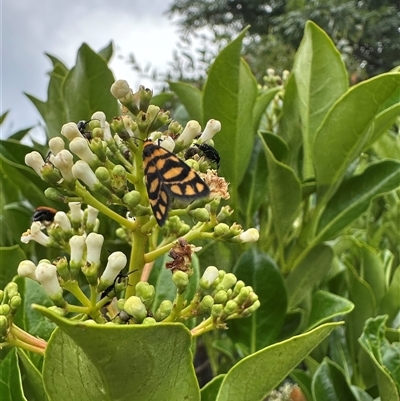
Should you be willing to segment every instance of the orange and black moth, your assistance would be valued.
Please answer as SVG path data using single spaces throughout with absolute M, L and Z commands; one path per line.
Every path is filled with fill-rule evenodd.
M 144 141 L 143 154 L 144 172 L 145 174 L 147 191 L 151 207 L 156 220 L 159 226 L 163 226 L 166 220 L 168 214 L 168 210 L 171 202 L 171 198 L 177 198 L 191 201 L 199 198 L 208 196 L 210 192 L 208 187 L 195 171 L 173 153 L 154 143 L 149 140 Z

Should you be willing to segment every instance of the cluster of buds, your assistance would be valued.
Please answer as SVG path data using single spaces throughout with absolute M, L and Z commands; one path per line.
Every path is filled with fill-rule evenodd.
M 49 208 L 38 208 L 35 214 L 45 209 L 46 213 L 41 216 L 34 218 L 30 228 L 21 235 L 21 242 L 26 243 L 34 241 L 44 246 L 61 248 L 68 252 L 70 250 L 69 243 L 72 237 L 77 235 L 85 237 L 93 232 L 97 232 L 99 227 L 98 210 L 89 205 L 83 212 L 80 202 L 69 202 L 68 205 L 71 210 L 67 213 Z M 53 188 L 48 188 L 46 192 L 52 192 Z M 46 230 L 47 234 L 43 231 Z
M 23 349 L 41 354 L 43 354 L 46 346 L 46 342 L 33 336 L 21 329 L 13 323 L 13 318 L 21 304 L 21 297 L 18 291 L 18 285 L 14 282 L 9 282 L 3 290 L 0 290 L 0 337 L 1 341 L 0 345 L 0 349 L 7 346 L 15 346 Z
M 30 229 L 22 235 L 22 242 L 35 241 L 45 246 L 56 246 L 69 255 L 53 260 L 41 260 L 37 263 L 27 260 L 20 263 L 17 273 L 40 283 L 54 304 L 53 309 L 64 317 L 69 313 L 76 313 L 84 320 L 115 324 L 148 324 L 167 321 L 182 321 L 190 317 L 203 316 L 205 320 L 193 331 L 194 335 L 216 328 L 222 328 L 229 319 L 247 316 L 258 308 L 259 302 L 251 287 L 246 286 L 231 274 L 208 267 L 193 300 L 185 299 L 192 272 L 192 253 L 197 249 L 191 244 L 198 239 L 205 239 L 244 243 L 257 241 L 259 235 L 256 229 L 243 230 L 240 225 L 228 222 L 233 210 L 221 201 L 229 199 L 228 183 L 218 175 L 220 157 L 213 145 L 213 136 L 221 130 L 221 123 L 210 119 L 203 131 L 198 121 L 189 121 L 185 127 L 171 120 L 169 113 L 149 103 L 153 93 L 141 86 L 135 94 L 125 81 L 117 81 L 111 88 L 112 93 L 122 104 L 122 115 L 114 118 L 109 124 L 103 112 L 95 112 L 89 121 L 65 124 L 61 131 L 63 137 L 54 137 L 49 142 L 50 154 L 44 159 L 37 151 L 26 155 L 25 161 L 40 177 L 51 185 L 44 193 L 50 200 L 69 203 L 70 213 L 55 212 L 53 221 L 43 221 L 35 217 Z M 167 252 L 173 260 L 166 264 L 177 290 L 175 301 L 165 300 L 153 310 L 154 288 L 146 282 L 149 272 L 145 270 L 158 258 Z M 104 237 L 97 233 L 100 224 L 96 216 L 99 212 L 120 224 L 115 235 L 132 246 L 130 261 L 122 251 L 110 254 L 106 266 L 102 266 L 101 253 Z M 175 170 L 189 171 L 188 179 L 207 189 L 194 194 L 196 185 L 167 184 L 170 177 L 176 174 Z M 86 296 L 79 286 L 83 275 L 90 287 L 90 296 Z M 81 305 L 69 304 L 64 297 L 65 291 L 70 292 Z M 111 209 L 110 204 L 126 210 L 124 217 Z M 171 163 L 178 167 L 171 173 L 168 169 Z M 173 202 L 170 198 L 171 192 L 178 200 Z M 128 264 L 128 274 L 121 273 Z M 190 204 L 184 203 L 187 198 L 194 200 Z M 88 204 L 83 212 L 80 204 Z M 172 163 L 162 162 L 167 157 Z

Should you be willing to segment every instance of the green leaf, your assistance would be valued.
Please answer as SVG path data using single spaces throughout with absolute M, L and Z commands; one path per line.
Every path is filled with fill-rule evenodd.
M 318 191 L 319 196 L 318 201 L 323 204 L 333 196 L 344 177 L 347 169 L 354 159 L 358 156 L 368 140 L 368 133 L 373 125 L 376 115 L 382 111 L 382 105 L 393 98 L 394 94 L 400 90 L 400 74 L 390 73 L 377 76 L 352 87 L 339 99 L 333 105 L 319 127 L 316 135 L 313 152 L 313 158 L 315 166 Z
M 226 374 L 217 397 L 217 401 L 251 401 L 264 399 L 266 395 L 276 387 L 319 343 L 331 333 L 334 328 L 343 323 L 329 323 L 321 326 L 311 331 L 291 338 L 285 341 L 272 345 L 245 358 L 239 362 Z
M 370 138 L 364 149 L 367 149 L 385 132 L 392 126 L 396 119 L 400 114 L 400 102 L 384 110 L 376 116 L 374 123 L 374 128 Z
M 240 212 L 246 220 L 246 227 L 251 226 L 254 215 L 262 204 L 267 200 L 267 166 L 266 157 L 261 145 L 260 139 L 257 137 L 255 141 L 255 145 L 253 149 L 252 157 L 249 165 L 247 169 L 243 180 L 239 187 L 239 198 Z
M 358 339 L 361 334 L 362 333 L 365 321 L 370 317 L 375 315 L 376 311 L 376 305 L 374 295 L 372 290 L 368 283 L 360 277 L 354 267 L 347 263 L 347 274 L 348 280 L 349 300 L 354 303 L 355 307 L 352 313 L 346 316 L 346 335 L 349 346 L 349 349 L 353 360 L 355 360 L 357 356 L 359 347 L 358 343 Z
M 8 353 L 6 357 L 0 362 L 0 393 L 2 401 L 27 401 L 23 393 L 21 374 L 18 365 L 16 349 L 11 349 Z
M 330 356 L 333 362 L 339 365 L 344 371 L 347 378 L 351 378 L 353 375 L 353 362 L 350 355 L 348 345 L 346 341 L 345 331 L 345 327 L 340 327 L 332 333 L 329 338 L 329 342 Z
M 200 400 L 200 393 L 192 364 L 191 343 L 191 335 L 184 325 L 175 323 L 146 326 L 138 325 L 110 325 L 104 326 L 75 322 L 60 317 L 43 307 L 36 305 L 35 308 L 57 324 L 64 331 L 56 330 L 49 341 L 45 356 L 43 375 L 46 390 L 50 398 L 60 401 L 73 399 L 78 400 L 149 400 Z
M 166 105 L 165 104 L 172 101 L 174 97 L 174 93 L 172 92 L 162 92 L 158 94 L 153 96 L 150 101 L 150 104 L 155 105 L 161 108 L 162 108 Z M 201 100 L 198 101 L 201 103 Z
M 282 275 L 275 262 L 267 255 L 259 251 L 253 249 L 242 254 L 233 271 L 237 278 L 252 286 L 254 292 L 258 295 L 261 305 L 258 310 L 248 318 L 244 319 L 232 320 L 229 324 L 229 330 L 228 334 L 234 342 L 244 344 L 251 353 L 261 349 L 273 343 L 276 339 L 282 327 L 285 317 L 287 305 L 287 297 Z
M 312 296 L 312 306 L 307 329 L 309 330 L 323 323 L 336 317 L 344 315 L 350 313 L 354 308 L 354 304 L 345 298 L 339 296 L 326 291 L 316 291 Z
M 21 249 L 19 245 L 15 245 L 8 247 L 0 247 L 0 258 L 1 262 L 0 267 L 0 289 L 4 289 L 7 283 L 11 281 L 17 274 L 17 270 L 18 266 L 21 261 L 26 259 L 25 252 Z
M 104 58 L 92 50 L 87 44 L 83 44 L 80 48 L 78 52 L 76 64 L 70 71 L 65 81 L 63 89 L 66 106 L 66 121 L 76 121 L 88 119 L 95 112 L 100 110 L 104 112 L 108 120 L 119 114 L 118 102 L 110 92 L 110 87 L 114 83 L 115 79 Z
M 316 286 L 325 278 L 330 269 L 334 254 L 331 248 L 328 245 L 320 244 L 312 248 L 311 248 L 299 264 L 286 278 L 286 286 L 289 297 L 289 309 L 291 309 L 298 305 L 301 301 L 307 297 L 314 288 Z
M 8 137 L 8 140 L 12 140 L 21 141 L 29 132 L 33 127 L 30 127 L 20 130 L 13 134 Z
M 253 109 L 257 96 L 257 83 L 248 66 L 240 57 L 242 41 L 246 31 L 242 31 L 239 36 L 220 52 L 210 69 L 203 91 L 203 101 L 204 121 L 211 119 L 218 119 L 222 125 L 222 129 L 214 138 L 215 145 L 221 157 L 221 174 L 230 183 L 231 203 L 234 209 L 237 201 L 237 191 L 251 158 L 255 134 L 252 130 L 254 126 L 253 117 Z
M 371 200 L 378 196 L 393 190 L 399 186 L 400 180 L 400 162 L 392 160 L 383 160 L 369 165 L 362 174 L 350 178 L 342 183 L 334 195 L 328 203 L 319 221 L 317 237 L 322 241 L 334 238 L 339 232 L 357 218 L 368 209 Z
M 114 46 L 112 41 L 110 41 L 110 43 L 100 50 L 99 49 L 98 54 L 104 58 L 107 62 L 109 62 L 114 52 Z
M 277 236 L 280 242 L 284 243 L 286 237 L 291 231 L 294 221 L 298 214 L 301 202 L 301 186 L 300 182 L 292 169 L 286 165 L 276 160 L 274 156 L 266 144 L 261 135 L 259 135 L 266 155 L 268 170 L 267 178 L 269 199 L 272 212 L 273 225 Z
M 10 111 L 8 110 L 4 112 L 3 112 L 0 117 L 0 126 L 3 123 L 7 116 Z
M 347 381 L 343 371 L 338 365 L 326 358 L 322 362 L 313 378 L 312 384 L 313 396 L 313 400 L 336 401 L 357 401 L 357 399 L 353 393 L 349 384 Z
M 345 66 L 340 53 L 326 33 L 313 22 L 307 21 L 303 38 L 295 57 L 292 73 L 295 77 L 297 88 L 300 118 L 302 125 L 301 130 L 303 138 L 303 180 L 314 177 L 313 154 L 313 146 L 316 132 L 327 112 L 335 101 L 346 92 L 348 85 L 348 78 Z
M 203 121 L 202 98 L 202 92 L 197 88 L 191 84 L 183 82 L 169 82 L 170 89 L 177 95 L 180 101 L 183 105 L 189 114 L 190 119 L 195 120 L 202 124 L 204 128 L 206 122 Z
M 301 154 L 302 146 L 302 138 L 299 134 L 301 131 L 301 121 L 298 98 L 299 97 L 297 88 L 295 75 L 291 74 L 286 84 L 282 111 L 282 117 L 279 126 L 279 134 L 288 146 L 288 152 L 283 162 L 292 168 L 295 173 L 299 176 L 302 177 L 299 160 L 303 158 Z
M 388 314 L 388 325 L 392 327 L 400 309 L 400 299 L 399 295 L 400 281 L 400 266 L 398 266 L 395 271 L 389 286 L 379 305 L 378 314 Z
M 215 401 L 220 387 L 223 380 L 226 374 L 222 374 L 215 377 L 209 382 L 201 389 L 201 401 Z
M 364 330 L 359 340 L 361 345 L 373 361 L 377 377 L 380 396 L 381 400 L 390 401 L 398 401 L 400 394 L 400 348 L 397 343 L 392 346 L 385 338 L 385 324 L 388 316 L 377 316 L 379 317 L 367 319 Z
M 378 157 L 383 158 L 391 158 L 396 160 L 400 160 L 400 144 L 397 135 L 390 132 L 385 132 L 372 146 L 372 150 Z
M 266 110 L 269 104 L 280 90 L 280 88 L 272 88 L 258 96 L 255 101 L 253 111 L 253 132 L 256 132 L 258 128 L 263 114 Z
M 28 399 L 32 399 L 40 401 L 47 401 L 48 399 L 44 389 L 43 379 L 41 374 L 38 369 L 37 369 L 24 351 L 18 348 L 18 354 L 23 380 L 23 387 Z

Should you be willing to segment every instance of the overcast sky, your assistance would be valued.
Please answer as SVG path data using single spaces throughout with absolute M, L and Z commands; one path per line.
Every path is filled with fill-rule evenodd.
M 17 0 L 0 0 L 1 44 L 1 87 L 0 112 L 11 110 L 5 123 L 0 126 L 2 139 L 20 129 L 35 125 L 40 121 L 39 113 L 22 92 L 26 92 L 45 101 L 48 81 L 47 72 L 51 70 L 50 62 L 44 53 L 49 53 L 59 58 L 69 67 L 73 66 L 78 48 L 84 41 L 97 52 L 113 39 L 116 51 L 110 65 L 117 79 L 126 79 L 132 88 L 136 88 L 140 84 L 148 85 L 150 83 L 139 79 L 137 74 L 118 55 L 127 57 L 132 52 L 141 66 L 149 62 L 153 64 L 162 60 L 164 64 L 172 60 L 172 54 L 178 40 L 178 30 L 164 13 L 171 1 L 167 0 L 120 0 L 116 1 L 98 0 Z

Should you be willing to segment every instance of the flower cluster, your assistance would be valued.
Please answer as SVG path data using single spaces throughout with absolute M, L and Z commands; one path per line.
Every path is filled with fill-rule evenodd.
M 95 112 L 89 121 L 71 122 L 64 125 L 61 131 L 63 137 L 54 137 L 49 142 L 50 154 L 44 159 L 37 151 L 27 154 L 25 160 L 50 187 L 44 193 L 50 200 L 68 203 L 70 212 L 54 211 L 54 219 L 43 221 L 36 212 L 32 226 L 22 235 L 21 242 L 35 241 L 47 247 L 58 247 L 67 255 L 54 260 L 22 261 L 17 274 L 38 281 L 54 303 L 53 310 L 64 316 L 70 313 L 78 314 L 82 320 L 113 324 L 149 324 L 168 321 L 182 321 L 199 315 L 205 319 L 192 332 L 194 336 L 215 328 L 223 328 L 229 319 L 247 316 L 260 306 L 257 295 L 234 275 L 212 267 L 207 268 L 193 299 L 186 299 L 192 274 L 192 253 L 198 249 L 192 243 L 199 239 L 245 243 L 258 240 L 258 231 L 253 228 L 246 231 L 237 223 L 229 223 L 233 210 L 222 202 L 229 199 L 228 183 L 218 175 L 220 156 L 214 147 L 213 138 L 221 129 L 220 121 L 210 119 L 203 131 L 198 121 L 190 121 L 183 127 L 157 106 L 150 105 L 151 91 L 142 87 L 134 94 L 125 81 L 118 81 L 110 88 L 113 95 L 121 102 L 122 114 L 109 123 L 102 112 Z M 176 289 L 175 300 L 163 300 L 159 305 L 154 305 L 155 288 L 146 281 L 155 260 L 168 252 L 171 259 L 166 264 Z M 109 239 L 122 239 L 131 246 L 130 258 L 120 251 L 109 254 L 107 262 L 101 258 L 104 236 L 98 233 L 99 225 L 98 212 L 119 223 L 114 236 L 112 232 Z M 91 295 L 86 295 L 79 286 L 84 276 L 89 286 Z M 65 291 L 72 294 L 79 304 L 71 304 L 66 301 Z M 126 212 L 117 214 L 109 205 L 115 205 Z M 175 184 L 170 184 L 171 177 L 180 177 Z

